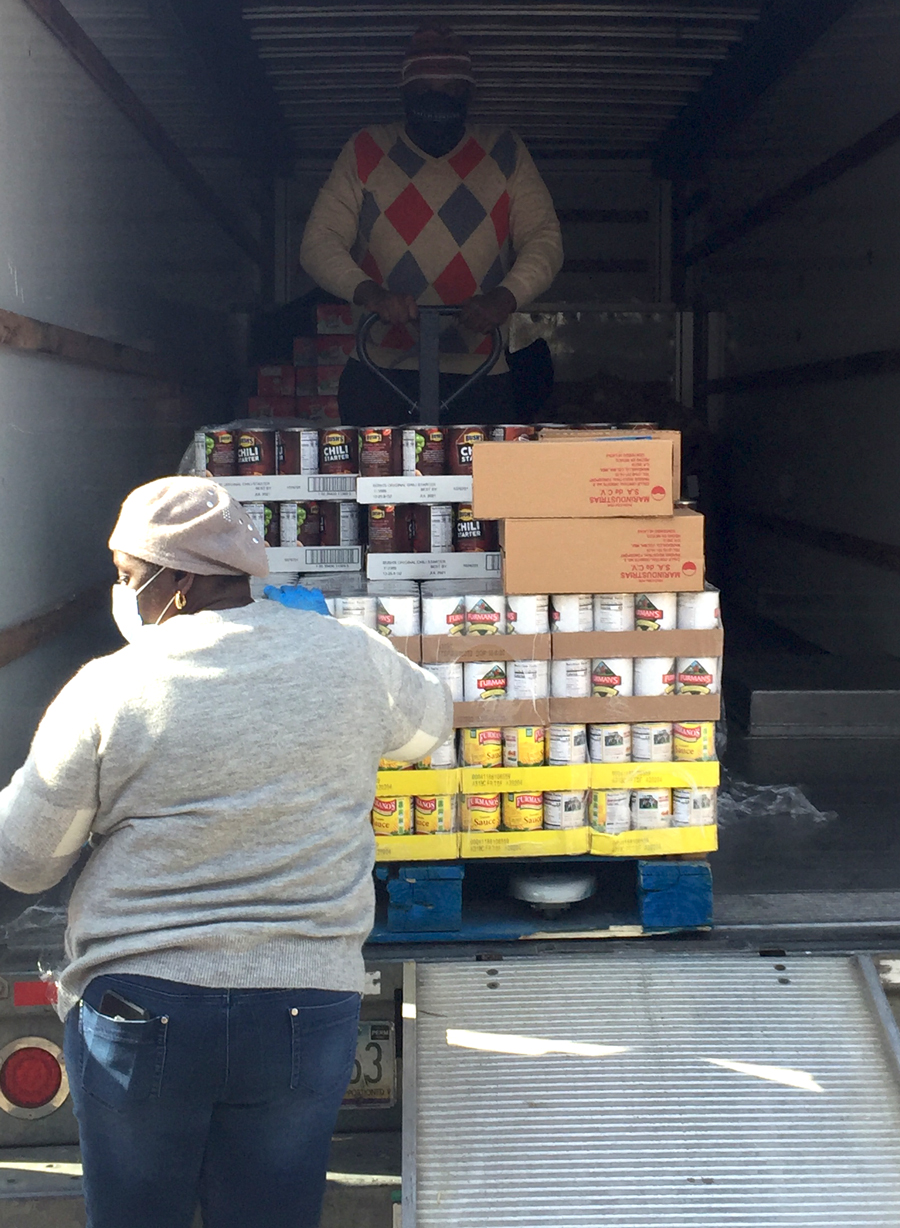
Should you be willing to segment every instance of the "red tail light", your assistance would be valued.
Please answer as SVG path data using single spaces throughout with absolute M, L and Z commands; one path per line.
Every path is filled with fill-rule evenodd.
M 18 1039 L 0 1050 L 0 1107 L 12 1116 L 34 1119 L 45 1116 L 54 1111 L 63 1103 L 69 1092 L 62 1051 L 56 1044 L 42 1037 L 31 1036 Z

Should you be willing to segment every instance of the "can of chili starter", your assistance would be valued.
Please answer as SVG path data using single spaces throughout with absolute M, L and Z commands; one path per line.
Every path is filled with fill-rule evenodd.
M 195 444 L 196 454 L 195 467 L 202 473 L 208 473 L 212 476 L 235 476 L 237 472 L 237 443 L 235 434 L 231 429 L 217 428 L 207 428 L 195 433 Z
M 539 792 L 516 792 L 502 794 L 502 826 L 505 831 L 526 831 L 541 830 L 544 822 L 544 795 Z
M 376 835 L 392 836 L 408 835 L 413 833 L 413 810 L 411 797 L 376 797 L 372 808 L 372 823 Z
M 278 547 L 280 543 L 280 504 L 271 503 L 253 502 L 242 505 L 248 517 L 263 538 L 267 547 Z
M 536 439 L 536 431 L 534 426 L 522 424 L 505 424 L 491 427 L 489 432 L 491 441 L 506 442 L 530 441 Z
M 368 507 L 368 546 L 370 553 L 409 553 L 409 522 L 406 505 L 373 505 Z
M 278 473 L 285 474 L 316 475 L 319 471 L 319 433 L 316 429 L 300 427 L 279 427 L 278 432 L 279 441 L 278 460 Z
M 456 832 L 459 826 L 457 795 L 438 795 L 427 797 L 415 797 L 414 802 L 414 822 L 415 834 L 422 835 Z
M 443 427 L 421 425 L 413 427 L 404 427 L 402 435 L 402 468 L 403 476 L 434 476 L 443 475 L 447 470 L 447 433 Z
M 454 543 L 456 552 L 486 552 L 497 549 L 497 527 L 495 521 L 480 520 L 475 517 L 471 504 L 460 503 L 457 508 L 454 536 Z
M 359 546 L 358 505 L 354 502 L 333 502 L 329 501 L 320 503 L 321 517 L 321 545 L 326 547 L 349 546 Z
M 327 427 L 319 432 L 320 456 L 320 473 L 325 474 L 354 474 L 358 472 L 358 428 L 344 427 Z
M 318 547 L 321 543 L 321 515 L 320 506 L 317 502 L 305 503 L 288 501 L 280 503 L 280 525 L 281 543 L 282 547 L 311 546 Z
M 502 761 L 503 749 L 503 731 L 499 728 L 487 728 L 470 727 L 462 729 L 460 734 L 463 765 L 474 767 L 499 767 Z
M 516 726 L 503 728 L 503 767 L 543 766 L 545 761 L 545 729 L 540 726 Z
M 448 431 L 448 465 L 450 473 L 456 475 L 472 475 L 472 451 L 475 444 L 486 440 L 486 431 L 483 426 L 451 426 Z
M 443 554 L 453 552 L 453 509 L 451 504 L 423 504 L 410 507 L 410 524 L 411 548 L 416 553 L 428 553 Z
M 239 433 L 237 451 L 237 474 L 243 476 L 274 475 L 276 471 L 276 431 L 274 427 L 244 427 Z
M 462 830 L 468 832 L 487 832 L 499 830 L 501 819 L 501 803 L 500 794 L 494 794 L 484 795 L 464 795 L 462 806 Z
M 713 761 L 717 758 L 715 740 L 716 725 L 711 721 L 676 722 L 673 727 L 673 750 L 675 762 L 698 762 Z
M 364 477 L 387 477 L 400 475 L 402 470 L 402 450 L 403 428 L 386 426 L 360 428 L 359 433 L 359 474 Z

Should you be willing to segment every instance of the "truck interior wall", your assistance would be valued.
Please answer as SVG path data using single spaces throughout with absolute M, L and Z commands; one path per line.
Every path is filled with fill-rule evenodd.
M 147 378 L 29 353 L 7 342 L 0 344 L 0 437 L 3 441 L 3 480 L 0 484 L 0 628 L 11 628 L 113 578 L 106 542 L 121 499 L 134 485 L 174 470 L 194 424 L 232 412 L 244 355 L 237 353 L 235 315 L 250 310 L 258 294 L 258 271 L 166 168 L 152 148 L 21 0 L 0 0 L 0 309 L 153 354 L 163 378 Z M 20 761 L 41 709 L 79 664 L 96 652 L 104 627 L 109 649 L 119 645 L 109 618 L 86 625 L 0 668 L 0 785 Z
M 900 638 L 890 614 L 900 577 L 861 558 L 853 559 L 761 524 L 760 517 L 775 517 L 799 527 L 900 547 L 900 511 L 895 494 L 900 448 L 895 422 L 900 377 L 890 374 L 810 382 L 800 373 L 793 381 L 764 389 L 734 390 L 710 400 L 710 422 L 720 444 L 719 488 L 726 525 L 726 574 L 731 593 L 747 607 L 831 651 L 854 654 L 874 651 L 900 657 Z M 726 315 L 725 377 L 741 377 L 897 347 L 900 310 L 896 292 L 900 271 L 896 200 L 900 191 L 900 146 L 894 145 L 792 204 L 788 209 L 694 266 L 690 281 L 694 305 Z M 704 176 L 691 186 L 702 193 L 707 205 L 690 222 L 688 248 L 874 130 L 900 111 L 900 84 L 891 50 L 900 42 L 900 11 L 895 4 L 869 0 L 856 6 L 826 34 L 788 76 L 771 89 L 749 119 L 718 146 Z

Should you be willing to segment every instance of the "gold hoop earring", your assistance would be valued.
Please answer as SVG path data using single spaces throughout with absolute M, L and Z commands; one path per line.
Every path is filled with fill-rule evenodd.
M 174 600 L 175 608 L 179 611 L 183 611 L 187 604 L 186 598 L 180 590 L 176 592 Z

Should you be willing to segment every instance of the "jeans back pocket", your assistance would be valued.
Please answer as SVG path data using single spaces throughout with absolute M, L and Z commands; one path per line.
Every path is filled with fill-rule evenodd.
M 321 1006 L 302 1006 L 290 1008 L 292 1063 L 291 1088 L 319 1096 L 332 1096 L 337 1088 L 342 1096 L 352 1075 L 356 1051 L 360 1002 L 359 994 L 333 994 L 333 1001 Z
M 164 1069 L 168 1018 L 164 1016 L 142 1021 L 120 1021 L 101 1014 L 83 1000 L 79 1007 L 79 1029 L 81 1040 L 81 1083 L 83 1090 L 113 1109 L 122 1111 L 130 1104 L 159 1096 Z

